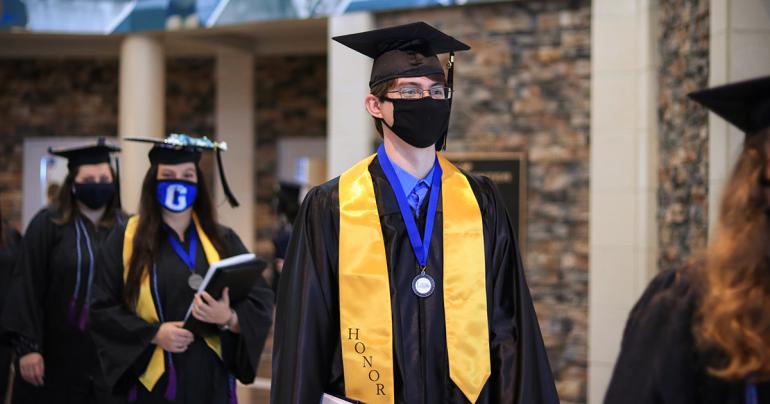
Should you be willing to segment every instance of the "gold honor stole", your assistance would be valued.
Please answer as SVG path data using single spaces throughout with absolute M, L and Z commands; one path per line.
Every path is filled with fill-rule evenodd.
M 135 310 L 138 316 L 149 323 L 154 324 L 159 322 L 159 316 L 152 296 L 149 271 L 146 270 L 142 279 L 138 298 Z M 163 350 L 160 346 L 156 346 L 146 369 L 139 379 L 142 384 L 148 391 L 152 391 L 158 381 L 165 371 L 165 366 Z M 140 216 L 135 215 L 128 220 L 124 235 L 123 254 L 123 263 L 124 269 L 123 278 L 125 283 L 128 275 L 130 259 L 132 254 L 134 237 Z M 193 213 L 192 218 L 207 260 L 211 264 L 220 260 L 219 254 L 200 226 L 197 216 Z M 221 360 L 221 342 L 218 335 L 205 337 L 206 343 L 217 355 Z
M 386 253 L 371 175 L 368 169 L 376 154 L 361 161 L 340 176 L 339 184 L 340 218 L 339 245 L 339 283 L 340 331 L 346 397 L 368 403 L 394 403 L 393 335 L 390 288 Z M 483 227 L 480 208 L 466 177 L 439 153 L 438 158 L 442 171 L 443 238 L 443 286 L 447 348 L 451 378 L 470 401 L 475 402 L 491 372 L 487 313 Z M 393 268 L 395 272 L 413 268 Z

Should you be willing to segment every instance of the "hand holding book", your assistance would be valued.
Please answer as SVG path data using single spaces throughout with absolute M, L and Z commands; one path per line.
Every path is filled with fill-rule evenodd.
M 210 294 L 205 291 L 196 294 L 193 303 L 191 313 L 195 319 L 207 323 L 228 327 L 228 329 L 236 333 L 239 332 L 237 313 L 230 307 L 229 288 L 225 287 L 222 292 L 222 297 L 218 300 L 213 298 Z

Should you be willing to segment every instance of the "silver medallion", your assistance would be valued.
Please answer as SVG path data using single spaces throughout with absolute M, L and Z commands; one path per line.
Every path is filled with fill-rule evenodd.
M 201 275 L 197 274 L 191 274 L 188 278 L 188 284 L 190 288 L 197 291 L 201 285 L 203 281 L 203 277 Z
M 431 296 L 435 289 L 435 283 L 434 279 L 423 270 L 413 279 L 412 286 L 413 292 L 418 296 L 424 298 Z

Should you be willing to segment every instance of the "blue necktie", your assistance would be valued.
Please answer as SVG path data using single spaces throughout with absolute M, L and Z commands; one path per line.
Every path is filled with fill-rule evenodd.
M 422 201 L 426 194 L 429 187 L 427 183 L 423 180 L 420 180 L 415 186 L 407 197 L 407 201 L 413 213 L 417 216 L 419 216 L 419 209 Z

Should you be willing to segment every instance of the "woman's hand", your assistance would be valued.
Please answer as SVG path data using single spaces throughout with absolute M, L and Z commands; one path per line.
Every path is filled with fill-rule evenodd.
M 229 292 L 229 288 L 224 288 L 221 299 L 216 300 L 205 291 L 195 296 L 192 312 L 193 317 L 200 321 L 220 325 L 224 325 L 229 324 L 233 316 L 233 312 L 230 307 Z
M 19 360 L 19 366 L 22 377 L 26 382 L 39 387 L 44 385 L 44 360 L 42 355 L 36 352 L 32 352 L 22 356 Z
M 152 341 L 152 343 L 157 345 L 167 352 L 176 353 L 180 353 L 185 352 L 194 339 L 193 335 L 189 330 L 182 328 L 183 322 L 176 321 L 178 322 L 168 322 L 162 323 L 155 336 Z

